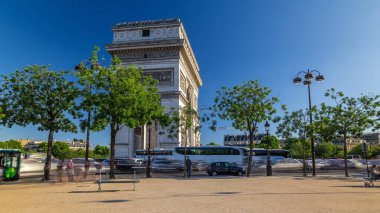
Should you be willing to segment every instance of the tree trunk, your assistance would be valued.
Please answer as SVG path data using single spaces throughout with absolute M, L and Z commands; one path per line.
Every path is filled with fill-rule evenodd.
M 188 138 L 187 131 L 186 129 L 185 139 L 184 154 L 184 177 L 182 178 L 186 178 L 187 172 L 186 160 L 187 154 L 187 140 Z
M 50 129 L 49 132 L 48 140 L 47 155 L 44 168 L 44 174 L 43 181 L 47 181 L 50 180 L 50 175 L 51 161 L 52 149 L 53 143 L 54 133 L 53 129 Z
M 349 176 L 348 173 L 347 156 L 347 145 L 346 141 L 347 135 L 346 131 L 344 131 L 343 139 L 344 141 L 344 156 L 345 172 L 345 176 L 347 177 Z
M 110 153 L 110 169 L 109 178 L 111 179 L 115 179 L 115 173 L 114 175 L 115 169 L 115 143 L 117 131 L 118 131 L 117 124 L 113 123 L 111 123 L 111 136 Z
M 150 178 L 152 177 L 151 174 L 151 127 L 149 124 L 148 139 L 148 158 L 146 172 L 146 178 Z
M 307 177 L 305 176 L 307 176 L 306 171 L 306 143 L 305 139 L 302 139 L 303 141 L 302 145 L 303 143 L 303 176 Z
M 84 179 L 86 179 L 89 171 L 90 163 L 88 159 L 89 155 L 89 151 L 90 137 L 90 129 L 91 115 L 91 111 L 88 112 L 87 127 L 86 140 L 86 144 L 85 161 L 85 168 Z
M 250 177 L 252 172 L 253 154 L 253 131 L 250 131 L 249 135 L 250 141 L 250 145 L 249 149 L 250 148 L 248 161 L 247 170 L 247 177 Z

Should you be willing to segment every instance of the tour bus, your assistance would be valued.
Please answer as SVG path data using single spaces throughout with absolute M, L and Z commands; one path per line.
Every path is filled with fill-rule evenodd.
M 197 161 L 210 163 L 215 162 L 224 161 L 238 164 L 239 165 L 245 165 L 248 163 L 249 149 L 241 147 L 221 146 L 208 146 L 204 147 L 186 147 L 186 153 L 192 161 Z M 150 152 L 152 160 L 159 158 L 163 159 L 184 160 L 185 147 L 176 147 L 172 149 L 152 149 Z M 270 151 L 272 159 L 285 158 L 291 157 L 288 150 L 274 149 Z M 254 154 L 253 161 L 262 159 L 267 156 L 266 149 L 258 148 L 253 149 Z M 146 150 L 137 150 L 135 158 L 141 158 L 147 161 L 148 151 Z
M 246 163 L 246 158 L 244 148 L 235 147 L 212 146 L 208 147 L 186 147 L 186 153 L 192 161 L 198 161 L 210 163 L 213 162 L 224 161 L 237 163 L 239 165 Z M 172 149 L 152 149 L 150 152 L 152 160 L 159 158 L 163 159 L 184 160 L 185 147 L 176 147 Z M 136 150 L 136 158 L 141 158 L 146 160 L 148 155 L 148 150 Z

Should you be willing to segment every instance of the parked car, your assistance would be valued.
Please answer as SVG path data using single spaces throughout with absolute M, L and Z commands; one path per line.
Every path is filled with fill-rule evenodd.
M 207 172 L 209 176 L 214 176 L 222 174 L 230 174 L 234 175 L 243 176 L 245 173 L 246 175 L 246 170 L 241 167 L 237 166 L 235 163 L 223 162 L 214 162 L 209 165 L 207 169 Z
M 184 169 L 184 165 L 183 161 L 178 160 L 162 159 L 157 159 L 153 161 L 152 162 L 152 170 L 155 171 L 183 171 Z

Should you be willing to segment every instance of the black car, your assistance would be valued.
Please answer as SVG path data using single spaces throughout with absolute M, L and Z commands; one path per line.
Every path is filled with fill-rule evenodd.
M 141 159 L 131 158 L 127 158 L 129 159 L 115 159 L 115 169 L 118 170 L 131 171 L 136 167 L 141 167 L 143 162 L 143 160 Z
M 246 174 L 246 170 L 242 168 L 237 166 L 236 164 L 227 162 L 214 162 L 209 165 L 207 169 L 207 174 L 208 172 L 209 176 L 215 176 L 221 174 L 231 174 L 235 175 L 242 176 L 245 174 Z

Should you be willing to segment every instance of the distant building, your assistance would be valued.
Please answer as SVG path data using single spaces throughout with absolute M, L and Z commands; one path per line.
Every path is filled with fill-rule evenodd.
M 24 147 L 24 149 L 29 150 L 38 150 L 39 146 L 44 142 L 45 142 L 47 141 L 37 140 L 30 140 Z
M 67 142 L 69 146 L 70 149 L 76 150 L 81 149 L 85 149 L 86 147 L 86 142 L 82 141 L 70 141 L 72 142 Z
M 348 138 L 346 139 L 347 147 L 347 151 L 349 151 L 354 147 L 358 145 L 366 142 L 367 141 L 362 139 L 356 138 Z M 343 139 L 335 141 L 333 141 L 333 144 L 338 145 L 344 146 Z
M 366 143 L 369 143 L 371 145 L 380 145 L 380 133 L 378 132 L 376 133 L 365 133 L 362 138 L 368 142 Z
M 23 147 L 25 147 L 28 143 L 32 141 L 31 139 L 20 139 L 16 141 L 20 142 Z
M 230 135 L 226 134 L 228 135 L 224 135 L 224 146 L 239 146 L 244 147 L 249 146 L 249 136 L 244 134 L 240 135 Z M 264 134 L 256 134 L 254 138 L 254 144 L 259 144 L 264 136 Z

